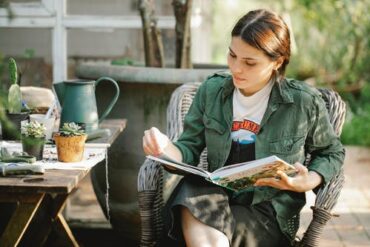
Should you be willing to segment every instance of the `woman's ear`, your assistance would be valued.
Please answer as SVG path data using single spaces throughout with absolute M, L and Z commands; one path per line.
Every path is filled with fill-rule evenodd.
M 280 57 L 275 61 L 275 65 L 274 70 L 278 70 L 280 68 L 284 61 L 284 57 L 280 56 L 282 57 Z

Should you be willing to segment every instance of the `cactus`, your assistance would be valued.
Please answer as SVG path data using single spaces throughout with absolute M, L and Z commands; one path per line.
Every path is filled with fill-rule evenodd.
M 18 79 L 18 74 L 16 62 L 13 58 L 9 58 L 9 71 L 10 79 L 12 84 L 9 90 L 8 97 L 8 109 L 9 113 L 21 113 L 22 105 L 22 98 L 20 88 L 18 84 L 17 85 Z

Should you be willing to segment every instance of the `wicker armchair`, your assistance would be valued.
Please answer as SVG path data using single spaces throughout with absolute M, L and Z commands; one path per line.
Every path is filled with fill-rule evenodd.
M 162 219 L 162 209 L 169 196 L 177 184 L 181 177 L 167 172 L 156 162 L 147 159 L 142 166 L 139 172 L 138 179 L 138 184 L 139 206 L 141 221 L 141 246 L 159 246 L 162 235 L 163 224 Z M 343 170 L 341 170 L 327 185 L 319 190 L 316 196 L 315 206 L 312 207 L 313 213 L 313 218 L 302 239 L 303 240 L 295 239 L 294 246 L 318 246 L 318 241 L 324 226 L 328 220 L 332 217 L 331 211 L 336 203 L 344 182 Z M 184 117 L 189 108 L 200 83 L 188 83 L 182 85 L 173 92 L 167 111 L 167 134 L 171 140 L 176 141 L 183 129 L 183 123 Z M 330 122 L 332 123 L 337 134 L 340 135 L 345 116 L 345 104 L 337 93 L 328 89 L 319 89 L 322 94 L 325 101 L 330 118 Z M 201 155 L 199 166 L 205 168 L 207 167 L 206 150 Z M 296 221 L 291 224 L 299 224 L 299 216 Z

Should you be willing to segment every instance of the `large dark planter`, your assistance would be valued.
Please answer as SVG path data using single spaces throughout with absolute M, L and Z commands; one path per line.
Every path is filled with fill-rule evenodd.
M 20 131 L 21 127 L 21 122 L 25 120 L 28 120 L 29 116 L 29 112 L 13 113 L 6 112 L 6 115 L 7 119 L 1 121 L 2 131 L 2 139 L 5 140 L 20 140 L 21 135 Z
M 41 138 L 27 137 L 22 135 L 22 146 L 23 152 L 25 152 L 29 155 L 35 156 L 36 158 L 36 160 L 42 160 L 44 148 L 45 138 Z

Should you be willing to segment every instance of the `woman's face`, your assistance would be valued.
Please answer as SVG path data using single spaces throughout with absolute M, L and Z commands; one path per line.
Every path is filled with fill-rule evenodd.
M 250 96 L 257 92 L 261 89 L 268 83 L 274 69 L 277 69 L 280 65 L 278 61 L 273 61 L 268 57 L 261 51 L 251 46 L 240 38 L 236 36 L 237 37 L 232 37 L 231 43 L 229 48 L 228 59 L 228 65 L 232 75 L 233 79 L 234 86 L 239 89 L 246 96 Z

